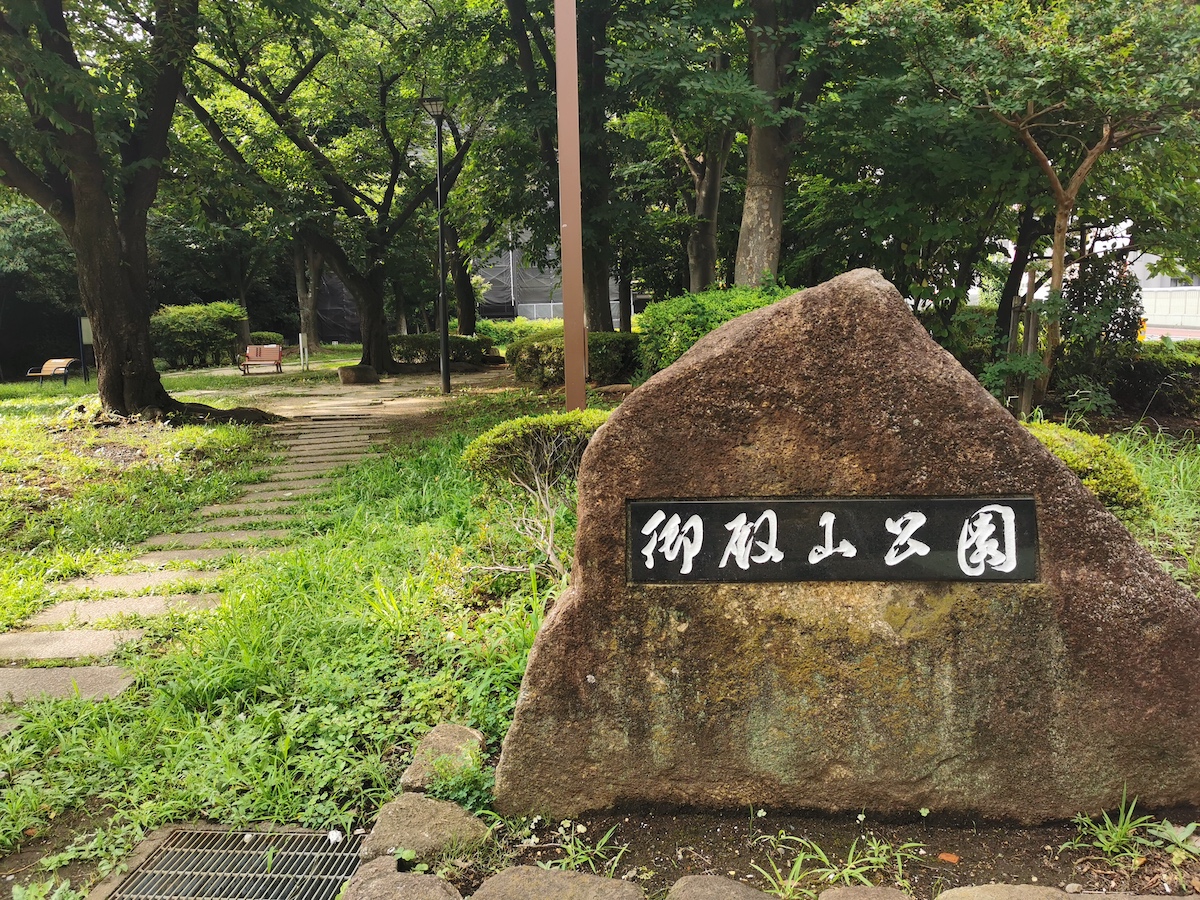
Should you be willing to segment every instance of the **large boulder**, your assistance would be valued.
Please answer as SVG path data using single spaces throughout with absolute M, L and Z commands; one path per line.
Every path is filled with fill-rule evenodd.
M 924 331 L 896 290 L 874 271 L 858 270 L 728 323 L 633 393 L 595 436 L 585 455 L 579 481 L 579 521 L 572 586 L 555 605 L 538 636 L 497 773 L 497 807 L 505 813 L 538 812 L 566 816 L 615 806 L 656 803 L 713 808 L 932 810 L 1035 822 L 1114 805 L 1125 785 L 1142 807 L 1200 804 L 1200 603 L 1167 575 L 1085 488 Z M 1038 550 L 1024 581 L 842 581 L 645 583 L 632 578 L 645 537 L 626 528 L 632 501 L 805 498 L 1003 498 L 1032 497 Z M 770 556 L 768 542 L 749 543 L 754 562 Z

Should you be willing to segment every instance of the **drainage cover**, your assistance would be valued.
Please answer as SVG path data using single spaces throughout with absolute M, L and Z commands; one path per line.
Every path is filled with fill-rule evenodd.
M 193 898 L 197 900 L 333 900 L 358 867 L 361 836 L 347 836 L 335 845 L 325 833 L 275 833 L 180 830 L 169 836 L 111 895 L 109 900 L 168 900 L 172 898 Z

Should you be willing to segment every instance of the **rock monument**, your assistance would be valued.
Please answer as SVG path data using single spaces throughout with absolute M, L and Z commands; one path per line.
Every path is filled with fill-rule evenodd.
M 579 480 L 579 523 L 572 586 L 556 603 L 537 639 L 497 773 L 497 805 L 503 811 L 563 814 L 642 804 L 911 812 L 921 808 L 1030 822 L 1113 806 L 1126 784 L 1143 808 L 1200 802 L 1200 602 L 1170 578 L 1076 479 L 925 333 L 895 289 L 874 271 L 860 269 L 730 322 L 632 394 L 591 441 Z

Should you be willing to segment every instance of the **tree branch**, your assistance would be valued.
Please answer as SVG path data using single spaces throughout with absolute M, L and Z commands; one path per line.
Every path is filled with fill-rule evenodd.
M 67 232 L 73 231 L 74 213 L 69 191 L 63 196 L 57 192 L 18 158 L 7 141 L 0 140 L 0 183 L 18 191 L 30 199 L 54 218 L 57 223 Z

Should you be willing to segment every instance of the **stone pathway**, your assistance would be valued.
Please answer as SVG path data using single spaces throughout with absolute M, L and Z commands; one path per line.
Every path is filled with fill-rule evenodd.
M 273 435 L 284 459 L 271 468 L 266 481 L 247 486 L 237 500 L 200 509 L 201 522 L 194 531 L 154 536 L 135 549 L 142 551 L 130 564 L 136 571 L 118 574 L 96 574 L 64 581 L 49 587 L 50 594 L 62 598 L 28 621 L 22 630 L 0 635 L 0 699 L 20 703 L 37 696 L 101 698 L 113 697 L 132 685 L 132 675 L 118 665 L 105 664 L 121 646 L 144 636 L 142 629 L 104 626 L 125 616 L 156 617 L 182 611 L 211 609 L 219 604 L 223 570 L 243 558 L 265 555 L 287 545 L 291 532 L 286 526 L 295 503 L 325 490 L 328 474 L 368 457 L 373 441 L 387 434 L 383 421 L 356 412 L 346 415 L 327 414 L 323 411 L 272 426 Z M 0 735 L 17 726 L 17 717 L 0 717 Z

